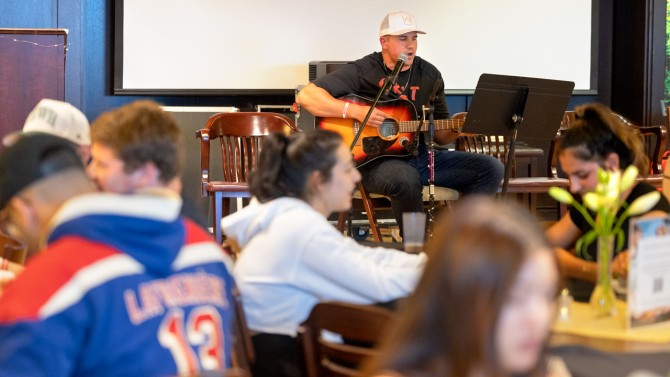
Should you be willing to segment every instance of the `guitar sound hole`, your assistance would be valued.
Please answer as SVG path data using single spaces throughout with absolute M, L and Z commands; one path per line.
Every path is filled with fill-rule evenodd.
M 397 122 L 391 119 L 386 119 L 379 128 L 378 133 L 382 138 L 387 139 L 391 139 L 397 137 L 399 131 L 399 127 Z

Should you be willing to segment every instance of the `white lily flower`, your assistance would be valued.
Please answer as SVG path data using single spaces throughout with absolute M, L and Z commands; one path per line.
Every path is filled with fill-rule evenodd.
M 609 180 L 607 181 L 605 195 L 608 198 L 612 198 L 615 200 L 619 197 L 621 192 L 620 188 L 621 176 L 621 171 L 619 170 L 609 172 Z
M 638 198 L 632 202 L 629 208 L 629 215 L 636 215 L 644 213 L 648 211 L 660 200 L 661 194 L 657 191 L 653 191 L 642 196 Z
M 589 209 L 593 211 L 597 211 L 598 209 L 602 208 L 601 201 L 601 197 L 597 194 L 593 192 L 588 192 L 590 193 L 586 193 L 583 197 L 583 202 L 585 206 Z
M 630 165 L 624 172 L 621 178 L 620 189 L 622 192 L 628 190 L 632 185 L 635 181 L 639 173 L 638 169 L 635 165 Z
M 556 187 L 551 187 L 548 192 L 551 197 L 558 201 L 562 203 L 569 204 L 573 204 L 574 200 L 573 196 L 566 190 L 562 188 Z

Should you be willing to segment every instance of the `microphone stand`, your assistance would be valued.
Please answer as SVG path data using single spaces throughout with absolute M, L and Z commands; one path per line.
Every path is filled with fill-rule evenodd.
M 429 170 L 429 177 L 428 181 L 429 185 L 429 208 L 427 212 L 427 239 L 429 243 L 433 236 L 433 229 L 435 222 L 435 170 L 434 163 L 435 149 L 434 134 L 435 130 L 434 123 L 434 106 L 431 100 L 429 106 L 423 106 L 423 111 L 428 114 L 428 131 L 426 143 L 427 143 L 428 164 Z
M 429 185 L 429 208 L 427 212 L 427 241 L 430 242 L 433 237 L 433 230 L 435 223 L 435 155 L 435 144 L 434 137 L 435 133 L 434 114 L 435 109 L 434 104 L 438 96 L 437 94 L 442 82 L 441 78 L 434 83 L 431 96 L 429 97 L 428 106 L 423 106 L 423 110 L 424 114 L 423 119 L 426 120 L 426 112 L 428 120 L 427 149 L 428 159 L 429 177 L 428 181 Z
M 503 182 L 501 192 L 501 198 L 504 197 L 507 192 L 508 185 L 511 173 L 515 152 L 516 140 L 519 126 L 520 126 L 523 120 L 523 116 L 528 95 L 529 90 L 527 87 L 520 89 L 518 96 L 516 110 L 513 115 L 511 120 L 512 120 L 511 132 L 512 136 L 509 145 L 504 172 Z
M 370 106 L 368 111 L 361 125 L 359 126 L 349 147 L 350 151 L 352 151 L 357 143 L 363 130 L 367 123 L 373 111 L 377 105 L 381 97 L 388 89 L 392 88 L 394 84 L 391 79 L 391 74 L 389 74 L 384 81 L 384 84 L 380 88 L 375 98 Z
M 384 84 L 380 88 L 375 98 L 370 106 L 368 111 L 361 125 L 357 129 L 353 139 L 349 147 L 350 152 L 353 152 L 354 148 L 358 142 L 359 139 L 373 111 L 377 105 L 381 97 L 388 89 L 392 88 L 394 84 L 391 79 L 393 74 L 389 74 L 384 81 Z M 353 227 L 351 224 L 351 220 L 352 208 L 350 208 L 348 212 L 349 224 L 349 234 L 351 237 L 351 230 Z M 375 225 L 371 224 L 369 225 L 372 227 Z M 359 185 L 363 185 L 359 181 Z

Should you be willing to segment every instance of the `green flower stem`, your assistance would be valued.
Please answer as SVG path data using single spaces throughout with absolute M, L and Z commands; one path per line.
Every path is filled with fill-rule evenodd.
M 593 312 L 596 317 L 606 317 L 615 314 L 616 297 L 612 288 L 611 265 L 614 243 L 614 235 L 609 235 L 600 235 L 598 238 L 597 278 L 595 287 L 590 300 L 590 304 Z

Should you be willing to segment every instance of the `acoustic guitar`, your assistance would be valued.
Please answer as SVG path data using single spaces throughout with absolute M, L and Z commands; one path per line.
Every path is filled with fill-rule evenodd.
M 377 108 L 390 115 L 390 118 L 385 119 L 380 127 L 365 126 L 352 152 L 357 166 L 362 166 L 378 158 L 396 156 L 394 157 L 409 156 L 411 148 L 416 145 L 415 132 L 420 125 L 420 131 L 428 131 L 428 121 L 423 122 L 417 120 L 415 106 L 407 100 L 398 99 L 387 101 L 379 101 Z M 354 138 L 360 127 L 360 121 L 348 118 L 324 118 L 316 117 L 316 123 L 317 127 L 335 132 L 341 135 L 348 146 L 352 143 Z M 434 127 L 436 131 L 443 130 L 450 130 L 459 131 L 465 121 L 461 119 L 434 120 Z M 371 106 L 373 101 L 357 95 L 348 95 L 339 99 L 350 103 Z

